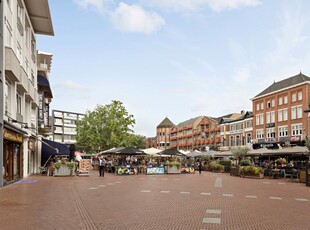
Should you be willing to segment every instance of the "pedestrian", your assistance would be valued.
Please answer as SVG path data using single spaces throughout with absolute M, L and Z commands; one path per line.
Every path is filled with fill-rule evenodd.
M 104 177 L 104 173 L 106 161 L 102 156 L 100 159 L 99 157 L 99 175 L 100 177 Z
M 199 170 L 199 174 L 201 174 L 202 168 L 202 163 L 200 159 L 198 167 Z

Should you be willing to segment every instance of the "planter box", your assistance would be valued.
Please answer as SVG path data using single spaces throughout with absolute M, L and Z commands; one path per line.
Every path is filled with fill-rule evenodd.
M 306 183 L 306 171 L 305 170 L 301 170 L 300 172 L 299 179 L 301 183 Z
M 173 166 L 167 166 L 167 173 L 170 174 L 177 174 L 181 173 L 180 168 L 181 167 Z
M 55 168 L 54 175 L 55 176 L 74 176 L 75 174 L 75 167 L 74 167 L 71 169 L 68 167 L 64 165 L 61 165 L 59 169 Z
M 239 169 L 240 168 L 235 167 L 231 167 L 230 170 L 230 176 L 240 176 Z
M 240 174 L 240 177 L 247 178 L 264 179 L 262 178 L 264 178 L 264 174 L 260 173 L 260 174 L 255 175 L 257 174 Z

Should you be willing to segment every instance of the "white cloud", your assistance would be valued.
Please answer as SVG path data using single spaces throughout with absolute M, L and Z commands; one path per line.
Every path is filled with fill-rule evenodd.
M 83 8 L 87 9 L 88 8 L 92 8 L 100 12 L 102 12 L 104 11 L 104 7 L 106 3 L 111 2 L 113 2 L 113 0 L 74 0 L 74 2 Z
M 71 80 L 67 80 L 67 81 L 62 82 L 64 83 L 57 84 L 53 87 L 58 88 L 62 88 L 74 90 L 89 90 L 88 88 L 75 82 Z
M 117 29 L 122 31 L 135 32 L 139 32 L 148 34 L 158 30 L 161 26 L 165 25 L 165 21 L 162 17 L 155 13 L 151 13 L 146 11 L 138 5 L 128 5 L 122 2 L 118 7 L 112 14 L 112 22 Z
M 221 11 L 226 10 L 238 9 L 242 7 L 253 7 L 258 5 L 261 4 L 261 0 L 168 0 L 141 0 L 142 3 L 146 5 L 151 6 L 158 7 L 163 9 L 168 10 L 179 12 L 194 12 L 199 10 L 203 7 L 206 6 L 210 7 L 213 11 L 217 11 L 217 12 Z

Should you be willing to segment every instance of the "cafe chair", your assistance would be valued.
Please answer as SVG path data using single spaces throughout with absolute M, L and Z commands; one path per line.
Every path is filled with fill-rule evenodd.
M 299 182 L 299 170 L 295 170 L 292 172 L 291 179 L 291 180 L 295 182 Z
M 284 168 L 284 173 L 283 177 L 284 179 L 287 178 L 291 179 L 292 178 L 292 174 L 287 172 Z

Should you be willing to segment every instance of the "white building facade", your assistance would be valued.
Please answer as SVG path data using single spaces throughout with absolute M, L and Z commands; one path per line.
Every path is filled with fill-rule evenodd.
M 0 94 L 1 100 L 1 116 L 0 121 L 1 141 L 0 163 L 2 167 L 0 171 L 0 187 L 14 182 L 28 175 L 39 172 L 40 160 L 40 154 L 38 140 L 38 116 L 39 100 L 37 76 L 40 63 L 37 58 L 38 54 L 36 47 L 36 34 L 54 35 L 49 7 L 48 0 L 32 1 L 34 0 L 6 0 L 1 2 L 1 33 L 3 41 L 0 42 L 1 46 L 1 53 L 3 62 L 0 62 L 2 71 L 1 72 L 1 90 L 4 94 Z

